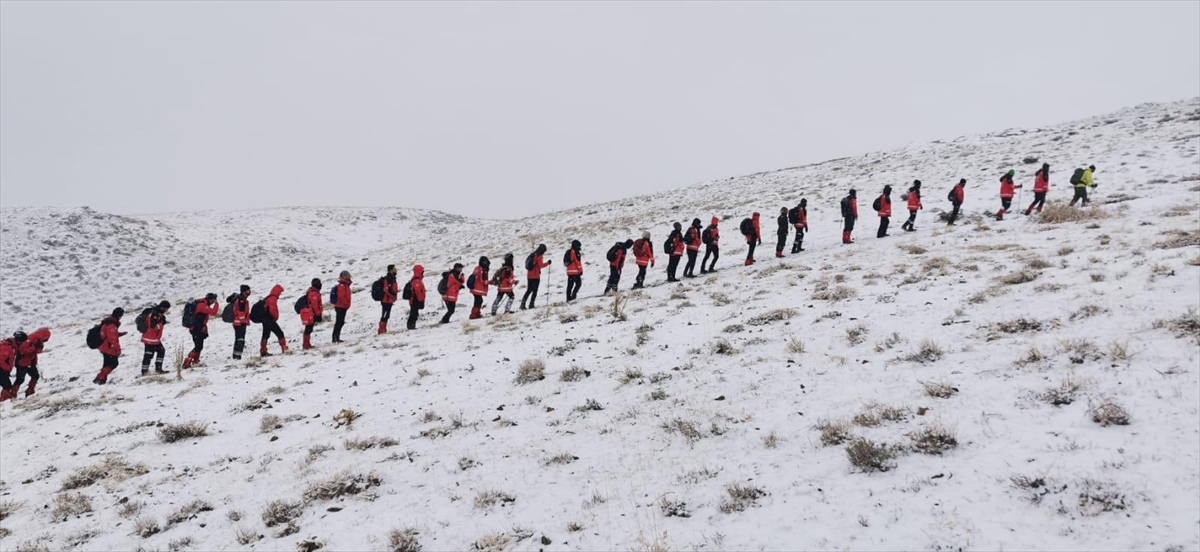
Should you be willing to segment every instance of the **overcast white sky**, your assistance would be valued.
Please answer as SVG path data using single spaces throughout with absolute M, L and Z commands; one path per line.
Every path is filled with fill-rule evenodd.
M 297 205 L 389 205 L 433 208 L 473 216 L 508 218 L 903 145 L 909 142 L 1024 126 L 1048 125 L 1148 101 L 1176 100 L 1200 95 L 1200 2 L 656 3 L 10 2 L 0 2 L 0 205 L 90 205 L 102 211 L 126 213 Z

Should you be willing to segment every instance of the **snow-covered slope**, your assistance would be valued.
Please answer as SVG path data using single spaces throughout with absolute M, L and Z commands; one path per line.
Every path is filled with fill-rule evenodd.
M 371 336 L 378 309 L 363 293 L 356 295 L 345 345 L 261 360 L 227 361 L 231 331 L 215 322 L 203 366 L 175 378 L 133 378 L 141 351 L 131 334 L 113 386 L 88 385 L 100 359 L 82 346 L 85 323 L 59 327 L 44 356 L 39 395 L 0 406 L 0 549 L 292 549 L 314 539 L 335 550 L 399 550 L 388 532 L 408 528 L 425 549 L 1054 549 L 1198 549 L 1200 543 L 1200 217 L 1200 100 L 1133 108 L 1107 116 L 1043 129 L 1013 130 L 748 176 L 514 221 L 475 221 L 407 212 L 416 223 L 328 224 L 321 239 L 293 221 L 309 219 L 309 210 L 267 212 L 249 232 L 202 215 L 122 218 L 94 214 L 99 261 L 118 265 L 104 250 L 126 248 L 144 262 L 156 248 L 204 249 L 207 261 L 230 253 L 221 240 L 258 244 L 267 232 L 308 255 L 264 254 L 260 275 L 201 262 L 199 281 L 154 287 L 148 274 L 138 300 L 79 284 L 95 313 L 186 292 L 229 291 L 248 276 L 258 289 L 283 280 L 290 299 L 311 276 L 330 277 L 343 267 L 373 276 L 387 263 L 427 265 L 431 289 L 441 266 L 548 243 L 555 261 L 570 238 L 584 241 L 589 270 L 580 302 L 562 305 L 560 265 L 548 276 L 555 304 L 514 315 L 438 327 L 436 299 L 415 331 Z M 614 317 L 612 299 L 600 298 L 604 248 L 648 228 L 660 245 L 670 221 L 725 217 L 721 271 L 677 285 L 663 285 L 662 263 Z M 995 222 L 997 176 L 1012 167 L 1027 187 L 1041 161 L 1055 167 L 1050 204 L 1069 200 L 1068 167 L 1095 162 L 1099 169 L 1093 217 L 1058 223 L 1017 216 Z M 917 232 L 876 240 L 870 201 L 885 183 L 900 187 L 915 177 L 926 183 Z M 773 260 L 773 216 L 803 196 L 809 199 L 811 233 L 803 253 Z M 756 265 L 744 268 L 736 223 L 754 209 L 764 213 L 764 242 Z M 854 246 L 841 246 L 836 201 L 851 186 L 859 188 L 862 217 Z M 935 221 L 948 186 L 968 177 L 966 221 L 949 229 Z M 23 273 L 49 276 L 61 258 L 31 250 L 25 267 L 3 268 L 4 299 Z M 25 316 L 70 318 L 74 313 L 40 289 L 15 302 Z M 206 423 L 208 435 L 164 443 L 172 424 Z M 4 212 L 6 247 L 11 219 L 48 220 L 51 212 Z M 544 362 L 544 379 L 517 380 L 527 361 Z M 1125 409 L 1129 425 L 1101 425 L 1093 419 L 1114 419 L 1113 404 Z M 299 322 L 289 309 L 283 329 L 298 342 Z M 190 341 L 173 326 L 165 338 L 173 349 Z M 85 258 L 86 249 L 50 247 Z M 166 232 L 134 232 L 161 222 Z M 872 471 L 870 452 L 886 457 Z M 359 417 L 344 425 L 344 408 Z

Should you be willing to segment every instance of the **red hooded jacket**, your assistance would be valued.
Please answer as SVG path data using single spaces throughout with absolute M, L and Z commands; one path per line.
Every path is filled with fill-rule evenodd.
M 465 281 L 462 277 L 461 273 L 456 275 L 453 271 L 450 271 L 447 278 L 447 292 L 442 296 L 443 300 L 447 302 L 456 303 L 460 290 L 465 286 Z
M 233 302 L 233 311 L 234 319 L 232 323 L 233 326 L 248 326 L 251 322 L 249 318 L 249 314 L 251 309 L 250 299 L 241 297 L 240 294 Z
M 114 317 L 110 316 L 104 319 L 101 323 L 101 330 L 102 342 L 98 349 L 102 354 L 113 356 L 119 356 L 121 352 L 120 337 L 122 332 L 119 332 L 120 320 Z
M 753 234 L 746 236 L 747 244 L 757 241 L 759 243 L 763 242 L 761 241 L 760 216 L 756 211 L 752 216 Z
M 698 251 L 702 242 L 701 235 L 701 229 L 695 226 L 690 226 L 685 235 L 685 243 L 687 243 L 686 248 L 689 251 Z
M 1000 178 L 1001 185 L 1000 190 L 1000 199 L 1010 199 L 1014 197 L 1014 190 L 1022 186 L 1015 185 L 1012 179 L 1006 175 Z
M 279 321 L 279 316 L 278 301 L 280 294 L 285 290 L 280 284 L 276 284 L 271 290 L 271 292 L 265 300 L 264 306 L 267 314 L 273 321 Z
M 477 266 L 473 273 L 474 279 L 474 287 L 470 290 L 471 294 L 482 297 L 488 295 L 488 281 L 487 274 L 481 264 Z
M 618 273 L 622 271 L 627 253 L 625 247 L 617 247 L 614 259 L 610 263 L 611 266 L 617 269 Z
M 51 331 L 47 328 L 41 328 L 30 334 L 25 342 L 21 344 L 17 351 L 17 356 L 15 364 L 18 367 L 28 368 L 36 366 L 38 354 L 42 353 L 45 343 L 51 338 Z
M 907 194 L 907 206 L 909 211 L 916 211 L 923 208 L 920 195 L 920 190 L 910 189 Z
M 214 315 L 219 315 L 220 311 L 216 302 L 209 304 L 206 298 L 197 298 L 194 312 L 194 316 L 203 316 L 198 332 L 193 325 L 190 333 L 208 336 L 208 330 L 207 326 L 209 319 Z
M 711 247 L 715 248 L 719 248 L 719 230 L 718 226 L 719 220 L 715 215 L 711 220 L 711 230 L 710 234 L 711 238 Z
M 383 277 L 383 296 L 381 302 L 383 304 L 394 304 L 399 296 L 399 284 L 395 278 Z
M 877 214 L 881 217 L 890 217 L 892 212 L 891 205 L 891 201 L 889 196 L 881 194 L 880 198 L 880 209 Z
M 320 320 L 323 316 L 323 297 L 320 291 L 314 287 L 310 287 L 306 293 L 308 307 L 314 320 Z
M 337 301 L 334 306 L 340 309 L 349 309 L 351 306 L 351 285 L 352 281 L 348 279 L 339 277 L 337 285 Z
M 566 267 L 566 274 L 569 276 L 578 276 L 583 274 L 583 266 L 580 257 L 574 249 L 569 249 L 567 253 L 567 257 L 569 261 Z
M 426 299 L 426 290 L 423 281 L 424 269 L 422 265 L 415 265 L 413 268 L 413 276 L 410 281 L 411 291 L 411 296 L 409 300 L 410 306 L 417 304 L 423 306 Z
M 551 266 L 552 263 L 543 261 L 543 255 L 536 255 L 533 260 L 533 267 L 527 271 L 527 280 L 540 280 L 540 274 L 542 269 Z
M 647 266 L 654 263 L 653 244 L 648 240 L 640 238 L 634 242 L 633 250 L 637 266 Z
M 19 346 L 13 338 L 8 338 L 0 341 L 0 370 L 7 374 L 10 373 L 15 364 L 16 357 Z
M 1043 170 L 1039 169 L 1035 175 L 1035 181 L 1033 189 L 1034 193 L 1046 193 L 1049 189 L 1049 182 L 1045 175 Z
M 961 204 L 965 201 L 965 184 L 955 184 L 953 190 L 956 203 Z
M 160 313 L 153 309 L 146 319 L 147 328 L 146 332 L 142 333 L 141 341 L 143 344 L 152 346 L 161 344 L 161 338 L 166 321 L 165 317 Z
M 513 267 L 503 266 L 494 274 L 493 278 L 498 288 L 498 292 L 502 294 L 512 292 L 516 282 Z M 539 261 L 535 257 L 535 263 Z M 540 277 L 540 268 L 539 270 L 539 279 Z M 535 268 L 539 265 L 535 264 Z

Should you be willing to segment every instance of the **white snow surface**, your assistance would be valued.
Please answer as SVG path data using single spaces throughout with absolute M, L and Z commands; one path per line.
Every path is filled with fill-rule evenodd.
M 328 550 L 412 550 L 391 544 L 389 531 L 410 528 L 424 550 L 1036 549 L 1075 550 L 1198 550 L 1200 537 L 1200 99 L 1133 107 L 1110 115 L 1045 128 L 1003 131 L 734 178 L 518 220 L 478 220 L 412 209 L 298 208 L 121 217 L 83 209 L 3 208 L 0 324 L 5 333 L 49 324 L 55 333 L 40 361 L 42 378 L 37 395 L 0 404 L 0 550 L 290 550 L 315 539 Z M 260 294 L 277 281 L 285 287 L 282 324 L 294 353 L 259 360 L 254 326 L 247 361 L 228 360 L 232 329 L 213 320 L 202 366 L 170 377 L 136 377 L 141 353 L 131 314 L 165 297 L 176 303 L 164 341 L 172 353 L 191 344 L 178 322 L 180 301 L 212 290 L 223 297 L 245 281 Z M 658 250 L 673 220 L 723 218 L 723 253 L 717 274 L 665 285 L 663 255 L 644 290 L 624 293 L 623 317 L 613 316 L 614 299 L 601 297 L 607 246 L 648 229 Z M 514 252 L 519 262 L 538 241 L 550 247 L 546 292 L 537 309 L 465 323 L 470 298 L 464 294 L 453 324 L 438 326 L 437 275 L 454 262 Z M 314 275 L 330 283 L 343 268 L 355 273 L 357 290 L 342 346 L 329 345 L 329 323 L 319 327 L 313 351 L 299 352 L 300 324 L 290 304 Z M 373 335 L 379 309 L 365 291 L 387 263 L 407 267 L 424 264 L 430 299 L 417 331 L 402 331 L 405 307 L 397 304 L 390 335 Z M 1095 205 L 1109 217 L 1052 224 L 1015 214 L 1031 201 L 1032 174 L 1044 160 L 1053 166 L 1048 206 L 1070 200 L 1070 168 L 1096 163 Z M 127 309 L 122 364 L 105 387 L 90 384 L 101 359 L 83 345 L 85 330 L 116 305 Z M 844 421 L 850 434 L 891 448 L 887 471 L 865 471 L 849 462 L 847 444 L 825 445 L 817 424 Z M 778 209 L 809 200 L 810 233 L 801 254 L 772 258 Z M 580 301 L 564 305 L 561 254 L 571 238 L 583 240 L 587 272 Z M 837 202 L 851 186 L 859 190 L 860 218 L 854 245 L 841 245 Z M 1023 200 L 1004 221 L 995 221 L 999 175 L 1011 167 L 1024 187 Z M 913 234 L 900 231 L 904 209 L 898 197 L 914 177 L 924 181 L 925 205 Z M 877 240 L 871 202 L 885 183 L 896 187 L 892 236 Z M 741 266 L 746 247 L 736 224 L 755 209 L 762 213 L 763 240 L 755 266 Z M 966 219 L 951 228 L 936 220 L 951 184 L 967 177 Z M 308 491 L 339 473 L 368 476 L 360 492 L 330 499 Z M 952 433 L 958 445 L 939 454 L 921 454 L 911 436 L 938 426 Z M 118 460 L 143 468 L 80 485 L 80 469 Z M 209 434 L 166 444 L 159 436 L 168 424 L 205 423 Z M 276 499 L 298 504 L 293 525 L 267 525 L 263 510 Z M 1107 400 L 1127 410 L 1130 424 L 1101 426 L 1091 416 Z M 546 378 L 523 384 L 515 381 L 521 362 L 543 360 Z M 762 490 L 757 500 L 730 504 L 733 484 Z M 1071 404 L 1051 405 L 1045 392 L 1075 386 Z M 907 359 L 927 342 L 943 350 L 940 358 Z M 943 384 L 957 391 L 945 399 L 927 395 L 924 384 Z M 55 516 L 59 502 L 84 503 L 91 506 Z M 1002 279 L 1023 270 L 1034 280 L 1007 285 Z M 343 408 L 360 416 L 347 426 L 334 421 Z M 485 505 L 492 490 L 516 499 Z M 561 379 L 573 367 L 587 372 L 575 382 Z M 363 451 L 353 446 L 372 437 L 384 440 Z M 894 406 L 886 420 L 863 414 Z M 621 289 L 628 289 L 636 267 L 627 266 Z M 851 296 L 828 298 L 844 285 Z M 198 500 L 212 508 L 183 509 Z

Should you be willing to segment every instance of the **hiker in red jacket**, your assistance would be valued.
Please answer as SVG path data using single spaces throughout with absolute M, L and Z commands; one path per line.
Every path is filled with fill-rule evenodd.
M 1049 189 L 1049 179 L 1050 167 L 1048 163 L 1044 163 L 1040 169 L 1035 174 L 1035 180 L 1033 190 L 1035 198 L 1025 211 L 1025 215 L 1029 217 L 1035 208 L 1039 214 L 1042 210 L 1046 195 Z
M 754 253 L 756 245 L 761 244 L 760 213 L 754 212 L 751 219 L 752 231 L 745 236 L 749 247 L 746 259 L 744 264 L 748 266 L 755 262 L 754 257 Z
M 676 275 L 679 262 L 685 251 L 686 245 L 683 240 L 682 227 L 681 223 L 675 221 L 673 230 L 666 240 L 664 250 L 669 256 L 667 271 L 668 278 L 666 282 L 675 282 L 679 281 Z
M 382 279 L 383 283 L 382 288 L 383 295 L 381 301 L 381 316 L 377 331 L 377 335 L 382 335 L 387 333 L 387 326 L 392 308 L 400 293 L 400 289 L 397 279 L 397 270 L 395 265 L 388 265 L 386 274 Z
M 145 315 L 144 322 L 146 329 L 142 334 L 141 342 L 145 345 L 141 368 L 141 375 L 148 375 L 151 360 L 155 360 L 155 372 L 159 374 L 167 373 L 162 367 L 165 355 L 165 348 L 160 341 L 167 319 L 166 315 L 171 305 L 168 301 L 163 300 Z
M 183 368 L 190 368 L 199 362 L 205 341 L 209 335 L 207 323 L 210 316 L 220 314 L 217 305 L 217 294 L 208 292 L 205 297 L 196 300 L 190 330 L 193 341 L 194 347 L 184 360 Z
M 789 219 L 792 223 L 795 230 L 795 236 L 791 252 L 794 254 L 799 252 L 804 251 L 802 244 L 805 232 L 808 230 L 807 217 L 807 200 L 802 198 L 796 207 L 789 211 Z
M 534 308 L 540 284 L 540 278 L 541 270 L 550 266 L 552 263 L 544 260 L 544 255 L 548 248 L 543 244 L 539 244 L 533 253 L 526 258 L 527 282 L 527 289 L 523 296 L 520 309 Z
M 276 336 L 282 353 L 287 354 L 288 348 L 284 334 L 278 323 L 280 315 L 278 304 L 279 297 L 285 289 L 280 285 L 276 283 L 271 290 L 264 303 L 265 310 L 262 325 L 262 338 L 260 344 L 260 356 L 271 356 L 267 350 L 269 337 L 273 334 Z
M 877 211 L 880 218 L 880 224 L 877 233 L 877 238 L 888 237 L 887 230 L 889 224 L 891 213 L 891 203 L 890 194 L 893 188 L 889 185 L 885 185 L 881 194 L 875 201 L 873 208 Z
M 605 294 L 613 293 L 617 293 L 620 278 L 628 251 L 632 247 L 634 243 L 632 239 L 628 239 L 624 242 L 617 242 L 611 247 L 606 256 L 610 267 L 610 276 L 606 285 Z
M 120 337 L 124 336 L 126 332 L 119 332 L 120 320 L 124 313 L 122 308 L 118 307 L 113 310 L 111 315 L 103 320 L 100 325 L 101 343 L 98 348 L 103 358 L 102 368 L 93 381 L 94 384 L 103 385 L 107 383 L 107 377 L 119 366 L 118 358 L 121 354 Z
M 695 263 L 701 243 L 702 224 L 699 218 L 694 218 L 690 226 L 684 234 L 683 239 L 686 246 L 686 252 L 688 259 L 684 269 L 684 277 L 689 278 L 695 277 Z
M 842 218 L 844 219 L 844 225 L 842 237 L 842 244 L 848 244 L 853 243 L 852 234 L 853 229 L 858 216 L 856 194 L 856 189 L 851 189 L 846 197 L 841 200 L 840 205 Z
M 468 286 L 473 297 L 473 305 L 469 317 L 470 320 L 481 318 L 481 311 L 484 300 L 488 293 L 488 284 L 490 265 L 490 260 L 485 256 L 481 256 L 478 264 L 468 282 Z
M 301 310 L 299 314 L 304 328 L 302 340 L 302 350 L 307 350 L 312 348 L 311 339 L 311 334 L 315 325 L 322 317 L 323 303 L 323 298 L 321 293 L 322 281 L 318 278 L 313 278 L 310 287 L 305 294 L 305 305 Z
M 251 289 L 248 285 L 242 284 L 239 293 L 231 299 L 233 316 L 232 324 L 235 335 L 232 358 L 236 360 L 240 360 L 244 351 L 245 337 L 246 331 L 251 322 L 250 317 L 251 305 L 249 299 Z
M 11 387 L 10 398 L 15 398 L 24 380 L 28 377 L 30 381 L 24 393 L 25 398 L 35 393 L 36 385 L 40 378 L 38 367 L 38 356 L 44 349 L 45 343 L 49 341 L 51 334 L 50 329 L 42 327 L 27 336 L 17 349 L 15 361 L 16 375 Z
M 460 263 L 454 263 L 452 270 L 442 273 L 442 279 L 446 284 L 443 292 L 442 287 L 439 283 L 439 291 L 442 295 L 443 302 L 446 308 L 446 312 L 439 323 L 444 324 L 448 323 L 455 310 L 460 289 L 465 285 L 464 278 L 462 274 L 463 265 Z
M 910 232 L 915 231 L 914 225 L 918 210 L 923 209 L 923 205 L 921 199 L 921 184 L 920 180 L 914 180 L 913 184 L 907 191 L 906 197 L 909 216 L 906 222 L 902 225 L 902 229 Z
M 954 225 L 965 199 L 965 189 L 966 179 L 960 179 L 948 195 L 948 199 L 952 202 L 952 210 L 948 220 L 948 225 Z
M 343 270 L 339 276 L 338 282 L 331 291 L 331 297 L 335 310 L 335 324 L 332 333 L 332 343 L 342 343 L 341 335 L 341 331 L 344 326 L 347 312 L 351 305 L 351 290 L 352 278 L 350 272 Z
M 1014 195 L 1014 190 L 1023 187 L 1020 185 L 1015 185 L 1013 179 L 1015 171 L 1010 169 L 1007 173 L 1000 178 L 1000 195 L 1002 207 L 995 215 L 997 221 L 1003 220 L 1003 216 L 1011 206 Z
M 702 259 L 701 264 L 701 273 L 715 272 L 715 264 L 719 258 L 719 230 L 718 225 L 719 221 L 718 217 L 713 216 L 710 221 L 710 225 L 706 228 L 702 234 L 702 241 L 705 245 L 705 255 Z M 709 264 L 710 254 L 712 260 Z
M 16 391 L 11 382 L 10 375 L 14 368 L 19 347 L 27 340 L 27 336 L 24 332 L 16 331 L 13 336 L 0 341 L 0 402 L 10 399 L 15 398 Z
M 424 270 L 423 266 L 418 264 L 413 267 L 413 275 L 409 282 L 410 290 L 409 304 L 410 308 L 406 326 L 408 330 L 415 330 L 420 310 L 425 307 L 426 291 L 423 281 Z
M 583 270 L 581 246 L 581 242 L 577 240 L 573 240 L 571 246 L 564 254 L 564 262 L 567 276 L 566 297 L 567 302 L 573 301 L 576 298 L 581 285 Z
M 788 218 L 788 208 L 783 206 L 777 219 L 777 242 L 775 255 L 777 259 L 784 257 L 783 251 L 786 244 L 787 237 L 790 235 L 791 227 Z
M 495 316 L 503 299 L 507 297 L 507 303 L 505 307 L 505 314 L 510 314 L 515 297 L 513 290 L 516 284 L 514 265 L 514 257 L 512 253 L 509 253 L 504 256 L 502 265 L 494 275 L 491 283 L 497 286 L 498 293 L 493 303 L 491 311 L 492 316 Z
M 655 261 L 650 232 L 645 231 L 640 239 L 633 242 L 633 253 L 639 270 L 632 289 L 638 289 L 644 287 L 644 281 L 647 269 L 647 266 L 654 267 Z

